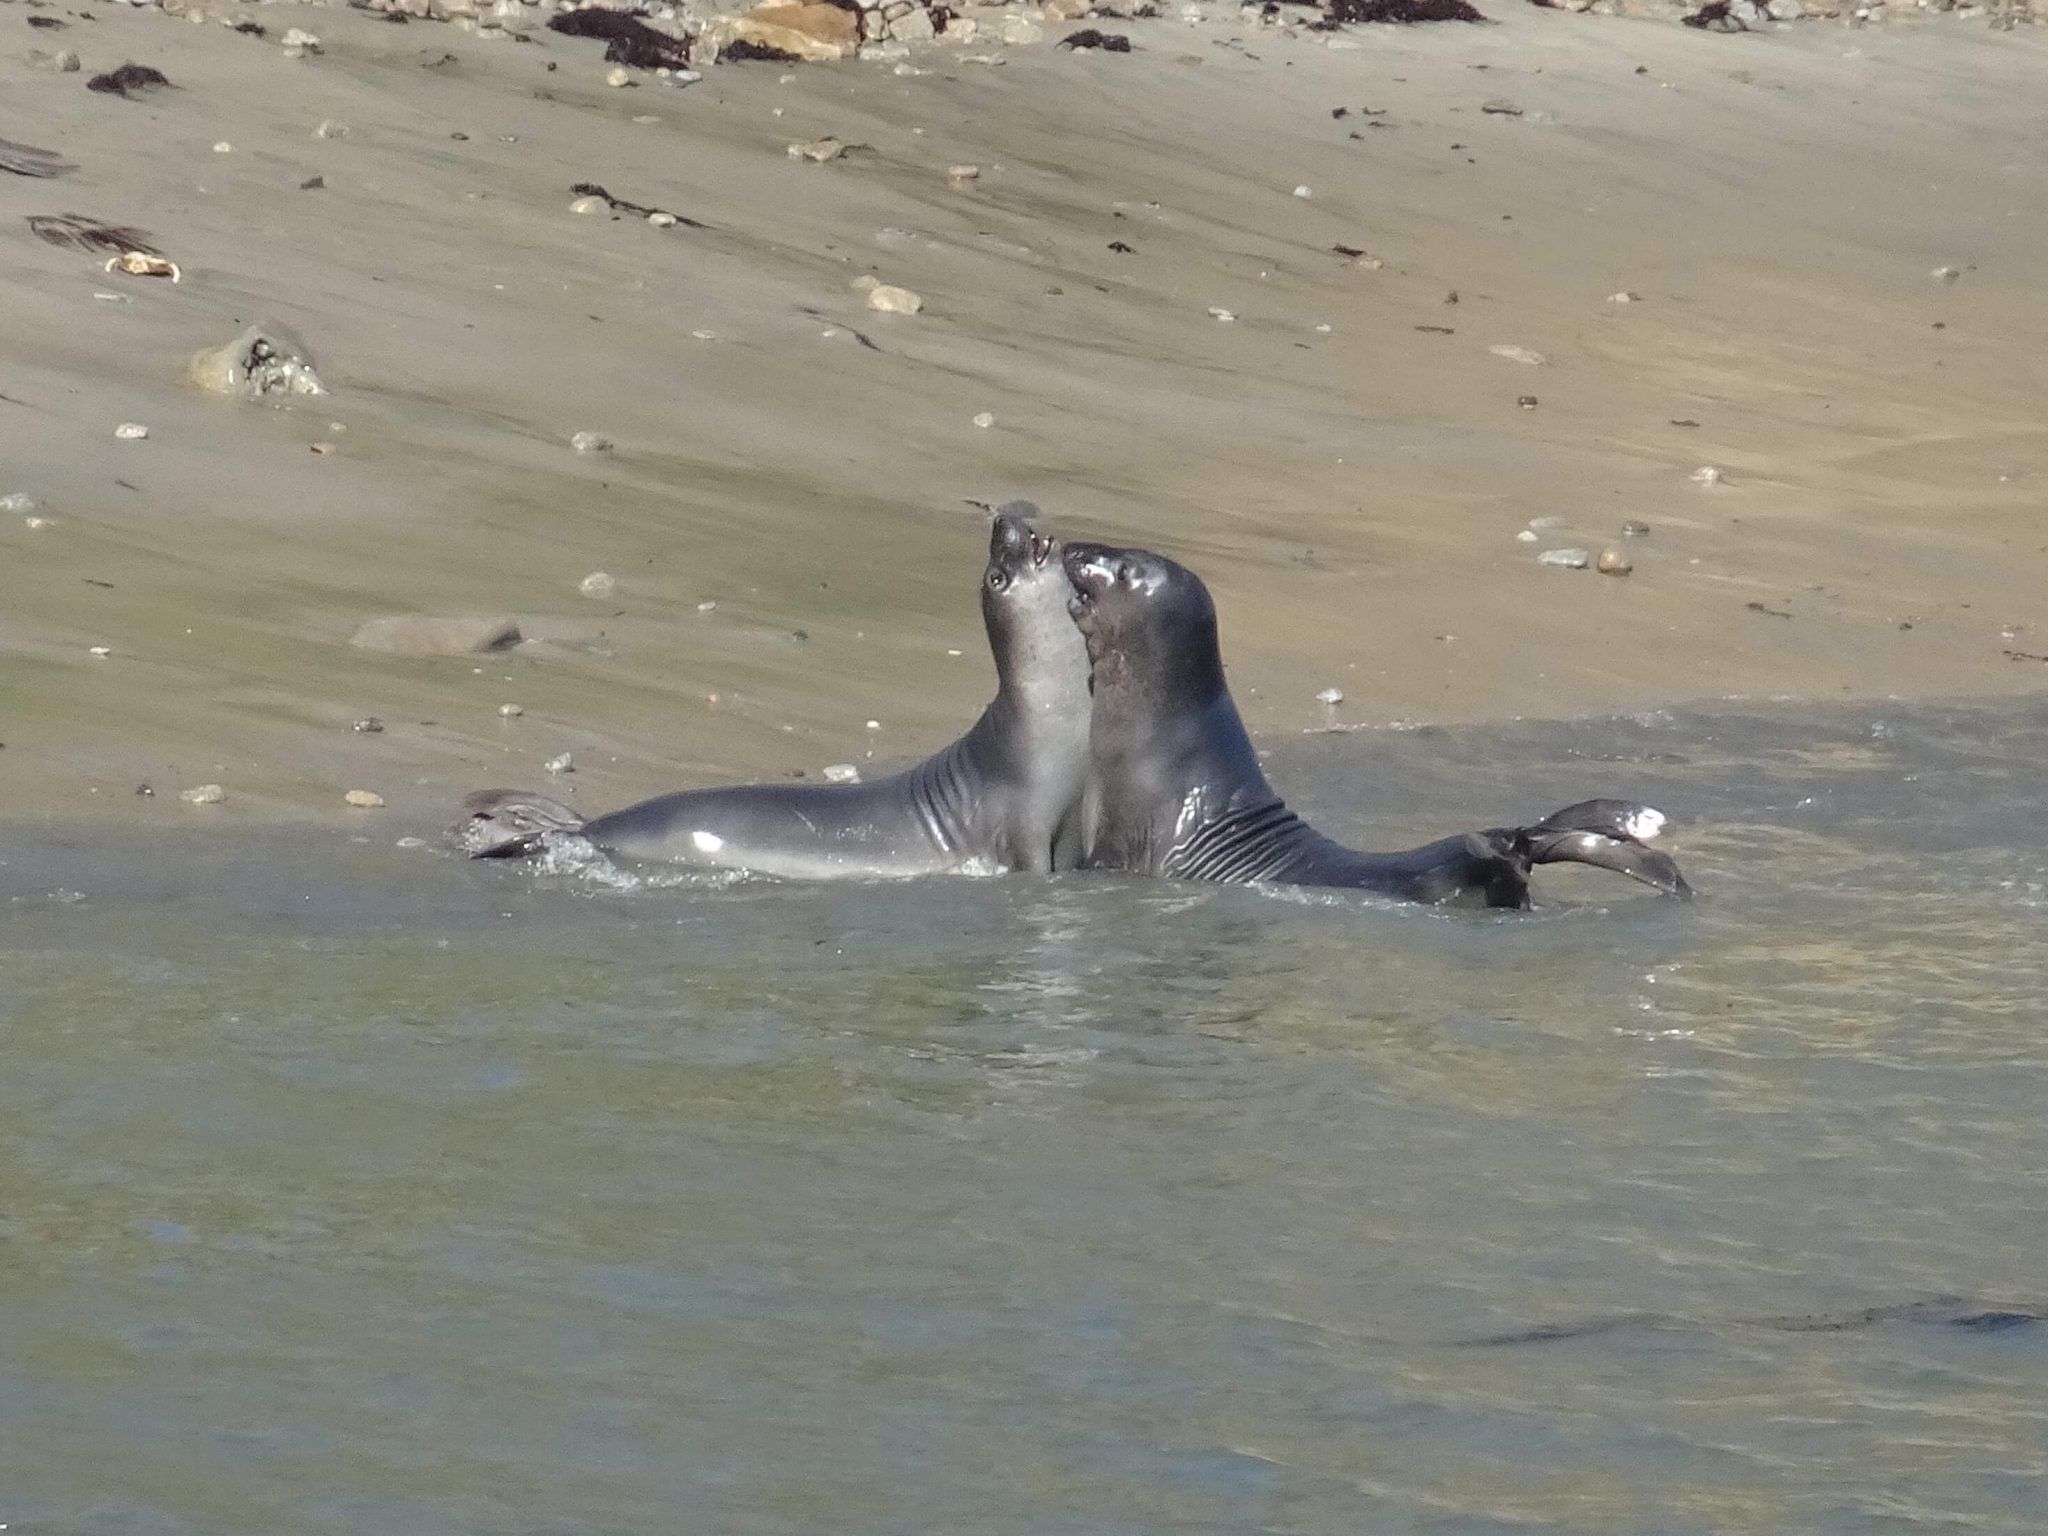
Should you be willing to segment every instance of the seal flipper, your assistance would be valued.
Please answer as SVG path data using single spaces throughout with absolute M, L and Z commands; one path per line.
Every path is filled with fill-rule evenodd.
M 1690 899 L 1694 892 L 1670 856 L 1645 845 L 1663 830 L 1667 817 L 1650 806 L 1617 799 L 1596 799 L 1575 803 L 1514 834 L 1530 864 L 1580 863 L 1615 871 L 1680 899 Z
M 533 792 L 501 789 L 474 792 L 464 799 L 465 818 L 450 829 L 453 842 L 473 858 L 516 858 L 539 852 L 544 837 L 550 833 L 574 833 L 580 831 L 586 819 L 564 803 Z

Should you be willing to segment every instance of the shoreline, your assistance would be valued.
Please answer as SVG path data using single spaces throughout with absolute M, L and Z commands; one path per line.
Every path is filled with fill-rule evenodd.
M 180 788 L 223 782 L 236 817 L 355 824 L 344 789 L 382 793 L 394 829 L 496 782 L 546 787 L 543 761 L 573 751 L 572 798 L 609 806 L 668 788 L 919 757 L 965 728 L 992 685 L 972 594 L 984 533 L 962 497 L 1031 496 L 1055 530 L 1154 544 L 1199 569 L 1217 595 L 1236 696 L 1262 742 L 1324 723 L 1319 690 L 1341 688 L 1343 723 L 1593 718 L 1742 697 L 1969 699 L 2041 693 L 2045 652 L 2048 472 L 2048 168 L 2003 154 L 2020 94 L 2048 65 L 2042 34 L 1939 26 L 1734 36 L 1522 8 L 1488 28 L 1361 28 L 1356 51 L 1213 24 L 1131 23 L 1132 55 L 1013 49 L 1000 69 L 920 50 L 911 78 L 872 65 L 719 67 L 692 87 L 609 89 L 595 46 L 545 33 L 525 47 L 298 7 L 324 40 L 319 57 L 149 14 L 102 16 L 86 69 L 148 61 L 177 88 L 128 102 L 18 62 L 0 64 L 17 98 L 0 134 L 62 149 L 81 169 L 57 181 L 7 180 L 3 479 L 48 525 L 0 520 L 0 798 L 9 818 L 101 817 L 145 779 L 174 813 Z M 304 335 L 333 393 L 280 408 L 205 398 L 183 381 L 188 357 L 266 319 Z M 359 623 L 407 611 L 516 615 L 529 642 L 504 656 L 396 659 L 347 645 Z M 179 285 L 120 276 L 31 238 L 20 216 L 63 209 L 143 228 L 186 269 Z M 587 181 L 705 223 L 703 232 L 568 212 L 570 184 Z M 1536 566 L 1552 545 L 1626 549 L 1628 578 Z M 920 315 L 872 314 L 849 281 L 865 273 L 924 295 Z M 831 133 L 872 151 L 811 165 L 786 147 Z M 579 430 L 613 438 L 611 454 L 573 453 Z M 577 591 L 598 570 L 618 579 L 607 602 Z

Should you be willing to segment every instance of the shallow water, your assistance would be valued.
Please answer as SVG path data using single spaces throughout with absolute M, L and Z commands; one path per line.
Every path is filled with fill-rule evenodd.
M 1647 797 L 1678 818 L 1674 848 L 1704 896 L 1682 908 L 1603 876 L 1540 870 L 1538 913 L 1440 915 L 1333 898 L 1072 877 L 813 887 L 756 882 L 634 889 L 399 850 L 338 840 L 208 837 L 187 814 L 161 839 L 14 828 L 0 845 L 0 1293 L 0 1520 L 14 1532 L 1435 1532 L 2037 1532 L 2048 1524 L 2048 1326 L 1991 1334 L 1906 1322 L 1797 1334 L 1761 1322 L 1942 1296 L 2041 1302 L 2048 1091 L 2048 706 L 1691 715 L 1448 733 L 1328 735 L 1275 743 L 1273 775 L 1331 830 L 1379 842 L 1537 814 L 1589 791 Z M 1502 1330 L 1642 1312 L 1662 1322 L 1539 1345 L 1472 1344 Z

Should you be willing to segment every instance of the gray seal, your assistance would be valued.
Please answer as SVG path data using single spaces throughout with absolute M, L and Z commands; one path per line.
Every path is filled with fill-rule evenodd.
M 1069 615 L 1071 592 L 1057 540 L 1031 531 L 1029 503 L 1012 502 L 997 510 L 979 597 L 998 676 L 997 695 L 965 735 L 914 767 L 873 783 L 735 786 L 670 793 L 585 822 L 560 802 L 516 791 L 483 791 L 469 797 L 455 839 L 476 857 L 511 857 L 537 851 L 548 834 L 572 833 L 621 858 L 803 878 L 904 876 L 957 871 L 1047 871 L 1075 867 L 1081 853 L 1080 804 L 1086 776 L 1090 708 L 1087 653 Z
M 1644 846 L 1666 819 L 1650 807 L 1619 800 L 1587 800 L 1531 825 L 1457 835 L 1403 853 L 1371 854 L 1350 850 L 1319 834 L 1289 809 L 1267 781 L 1224 679 L 1213 601 L 1195 573 L 1155 553 L 1088 543 L 1069 543 L 1064 559 L 1075 593 L 1071 608 L 1094 668 L 1091 759 L 1084 809 L 1088 837 L 1084 865 L 1201 881 L 1347 887 L 1426 904 L 1465 901 L 1512 908 L 1529 905 L 1529 869 L 1538 863 L 1577 862 L 1614 870 L 1681 898 L 1691 891 L 1672 859 Z

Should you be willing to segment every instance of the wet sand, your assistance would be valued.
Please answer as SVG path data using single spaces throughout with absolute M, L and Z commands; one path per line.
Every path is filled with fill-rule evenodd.
M 1239 699 L 1263 736 L 1325 725 L 1318 689 L 1341 687 L 1340 724 L 1576 716 L 1712 697 L 1995 694 L 2042 687 L 2044 633 L 2048 166 L 2038 153 L 2048 34 L 1955 23 L 1732 36 L 1497 5 L 1499 26 L 1359 30 L 1354 51 L 1221 23 L 1131 22 L 1128 57 L 1010 48 L 997 68 L 934 49 L 909 78 L 877 65 L 719 67 L 694 87 L 607 88 L 598 45 L 541 33 L 526 46 L 343 11 L 264 9 L 269 41 L 126 11 L 49 36 L 8 7 L 1 136 L 60 149 L 82 169 L 59 181 L 0 178 L 0 493 L 28 492 L 49 526 L 0 521 L 0 801 L 9 816 L 332 820 L 350 787 L 386 796 L 377 831 L 431 826 L 472 786 L 544 782 L 543 761 L 572 750 L 576 799 L 601 808 L 665 787 L 916 757 L 958 732 L 991 688 L 974 596 L 984 531 L 963 497 L 1031 494 L 1061 527 L 1157 544 L 1201 569 L 1216 588 Z M 304 335 L 334 393 L 280 408 L 204 398 L 183 380 L 189 355 L 267 317 Z M 515 614 L 530 642 L 502 657 L 391 659 L 346 644 L 364 619 L 408 611 Z M 144 228 L 185 270 L 179 285 L 120 276 L 28 235 L 25 214 L 73 211 Z M 1650 523 L 1626 580 L 1538 567 L 1537 548 L 1611 545 L 1629 518 Z M 703 222 L 669 229 L 569 211 L 580 181 Z M 85 77 L 131 58 L 161 68 L 178 88 L 131 102 L 86 92 Z M 924 295 L 919 316 L 872 314 L 849 284 L 866 272 Z M 788 158 L 787 145 L 829 133 L 872 149 L 823 166 Z M 34 73 L 23 52 L 77 47 L 86 74 Z M 275 38 L 294 23 L 321 35 L 321 57 L 284 59 Z M 175 792 L 219 781 L 229 802 L 193 811 Z M 1565 518 L 1535 546 L 1514 539 L 1531 517 Z M 613 454 L 574 454 L 579 429 L 613 438 Z M 577 592 L 593 570 L 619 579 L 608 601 Z

